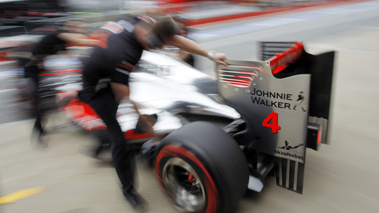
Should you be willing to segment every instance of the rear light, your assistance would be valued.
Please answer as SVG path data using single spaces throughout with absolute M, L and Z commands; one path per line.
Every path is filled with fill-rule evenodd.
M 307 148 L 309 148 L 313 149 L 317 151 L 318 149 L 318 145 L 320 144 L 321 140 L 321 126 L 318 124 L 310 123 L 308 124 L 307 141 Z
M 318 130 L 317 140 L 317 144 L 320 144 L 321 140 L 321 129 Z

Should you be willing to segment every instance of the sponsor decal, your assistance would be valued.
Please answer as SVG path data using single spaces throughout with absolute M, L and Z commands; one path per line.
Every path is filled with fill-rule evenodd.
M 295 104 L 293 108 L 293 110 L 296 110 L 297 107 L 301 106 L 301 105 L 303 102 L 305 98 L 304 99 L 303 91 L 300 91 L 300 92 L 297 99 Z M 304 106 L 302 107 L 301 108 L 305 113 L 306 109 Z
M 304 112 L 306 111 L 306 107 L 302 106 L 303 103 L 305 98 L 302 91 L 299 92 L 298 97 L 295 101 L 293 98 L 296 95 L 289 93 L 281 93 L 270 91 L 258 90 L 260 89 L 252 88 L 254 89 L 250 92 L 252 103 L 269 107 L 276 108 L 291 110 L 296 110 L 300 107 Z
M 303 146 L 303 144 L 300 144 L 296 146 L 290 146 L 288 142 L 289 141 L 285 141 L 285 146 L 281 147 L 277 147 L 280 149 L 288 150 L 297 149 L 299 147 Z
M 305 144 L 299 144 L 295 146 L 291 146 L 288 141 L 285 141 L 285 145 L 280 147 L 277 147 L 274 152 L 277 156 L 279 156 L 287 158 L 293 158 L 304 161 L 304 155 L 302 154 L 297 154 L 289 151 L 298 149 L 298 148 L 303 146 Z
M 114 22 L 108 22 L 102 26 L 101 29 L 103 29 L 111 32 L 115 34 L 121 33 L 123 31 L 123 27 L 119 24 Z
M 154 64 L 146 63 L 141 63 L 139 64 L 138 65 L 138 70 L 144 72 L 145 72 L 158 76 L 170 76 L 171 74 L 171 70 L 175 67 L 171 65 L 162 65 L 158 66 Z

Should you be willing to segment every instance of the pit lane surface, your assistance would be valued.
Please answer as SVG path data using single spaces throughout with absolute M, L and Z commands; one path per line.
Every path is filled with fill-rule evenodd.
M 309 52 L 317 53 L 327 50 L 337 50 L 335 72 L 333 112 L 330 145 L 323 145 L 318 152 L 308 150 L 306 164 L 304 194 L 299 195 L 276 186 L 273 179 L 268 179 L 267 184 L 261 193 L 248 192 L 238 205 L 237 213 L 263 212 L 331 212 L 378 212 L 379 187 L 376 183 L 379 176 L 379 171 L 377 167 L 379 145 L 378 116 L 376 110 L 379 103 L 377 80 L 379 76 L 377 69 L 377 61 L 379 57 L 379 20 L 378 13 L 369 15 L 367 11 L 367 17 L 359 21 L 339 20 L 342 24 L 330 24 L 323 22 L 324 26 L 312 31 L 302 31 L 300 26 L 289 28 L 286 32 L 280 31 L 281 37 L 275 37 L 271 31 L 266 33 L 266 38 L 295 40 L 301 37 L 306 37 L 306 47 Z M 92 141 L 79 131 L 71 127 L 61 129 L 48 136 L 49 146 L 45 149 L 32 148 L 29 143 L 31 120 L 2 125 L 0 129 L 0 197 L 27 189 L 42 187 L 40 192 L 25 197 L 17 196 L 10 202 L 0 205 L 0 212 L 5 213 L 41 212 L 45 213 L 78 213 L 133 212 L 120 193 L 118 181 L 113 168 L 99 165 L 98 161 L 79 153 L 83 147 Z M 152 170 L 140 163 L 138 175 L 139 191 L 149 201 L 150 207 L 148 212 L 177 212 L 170 205 L 159 189 Z M 233 52 L 246 47 L 238 43 L 234 49 L 230 49 L 226 52 L 235 59 Z M 52 127 L 62 122 L 62 118 L 52 119 Z M 264 38 L 265 32 L 256 32 Z M 210 46 L 214 43 L 205 43 Z M 225 48 L 219 45 L 220 49 Z M 252 43 L 256 40 L 252 38 Z

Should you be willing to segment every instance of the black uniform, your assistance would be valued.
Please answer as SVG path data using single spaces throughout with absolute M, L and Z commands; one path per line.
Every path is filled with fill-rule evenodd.
M 63 51 L 66 50 L 66 42 L 58 37 L 58 35 L 66 32 L 63 30 L 58 30 L 52 29 L 53 32 L 49 34 L 42 38 L 42 40 L 38 42 L 34 48 L 33 47 L 32 54 L 34 56 L 43 56 L 52 55 L 58 53 L 59 51 Z
M 24 76 L 27 78 L 31 78 L 35 86 L 35 90 L 33 93 L 34 110 L 36 121 L 34 126 L 34 130 L 38 131 L 40 135 L 44 132 L 43 128 L 41 124 L 42 117 L 44 113 L 43 107 L 40 106 L 39 83 L 39 76 L 44 70 L 42 67 L 43 61 L 46 56 L 52 55 L 62 51 L 66 50 L 66 42 L 57 36 L 61 33 L 66 33 L 62 30 L 51 29 L 52 32 L 43 37 L 33 48 L 31 54 L 32 52 L 32 59 L 25 65 L 25 69 Z
M 79 98 L 90 105 L 104 122 L 111 137 L 111 147 L 113 162 L 123 188 L 124 194 L 134 189 L 133 182 L 134 184 L 135 159 L 125 140 L 124 135 L 116 118 L 118 104 L 109 85 L 109 81 L 128 85 L 129 77 L 130 72 L 134 71 L 134 67 L 141 57 L 144 48 L 136 39 L 134 35 L 134 25 L 142 20 L 136 17 L 132 17 L 116 22 L 109 22 L 93 33 L 92 38 L 101 40 L 99 46 L 94 47 L 94 50 L 84 67 L 83 72 L 83 91 L 80 91 Z

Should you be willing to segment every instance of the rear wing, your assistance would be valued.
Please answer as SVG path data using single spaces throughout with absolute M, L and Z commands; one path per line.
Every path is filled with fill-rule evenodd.
M 317 150 L 319 143 L 328 143 L 328 122 L 330 118 L 330 109 L 334 56 L 334 52 L 317 55 L 313 55 L 306 52 L 302 43 L 292 42 L 261 42 L 263 61 L 228 61 L 229 66 L 217 65 L 218 83 L 218 88 L 226 103 L 236 109 L 246 121 L 248 132 L 248 140 L 246 145 L 260 153 L 268 154 L 274 157 L 274 167 L 278 185 L 302 194 L 303 186 L 306 147 Z
M 329 134 L 328 122 L 330 121 L 330 113 L 332 90 L 333 73 L 335 52 L 328 52 L 315 56 L 306 52 L 302 43 L 292 42 L 261 42 L 261 59 L 269 61 L 273 75 L 278 78 L 284 78 L 292 75 L 305 74 L 311 74 L 309 113 L 309 123 L 312 125 L 319 125 L 322 129 L 318 143 L 329 144 L 328 138 Z M 308 147 L 317 150 L 317 147 L 308 143 Z

